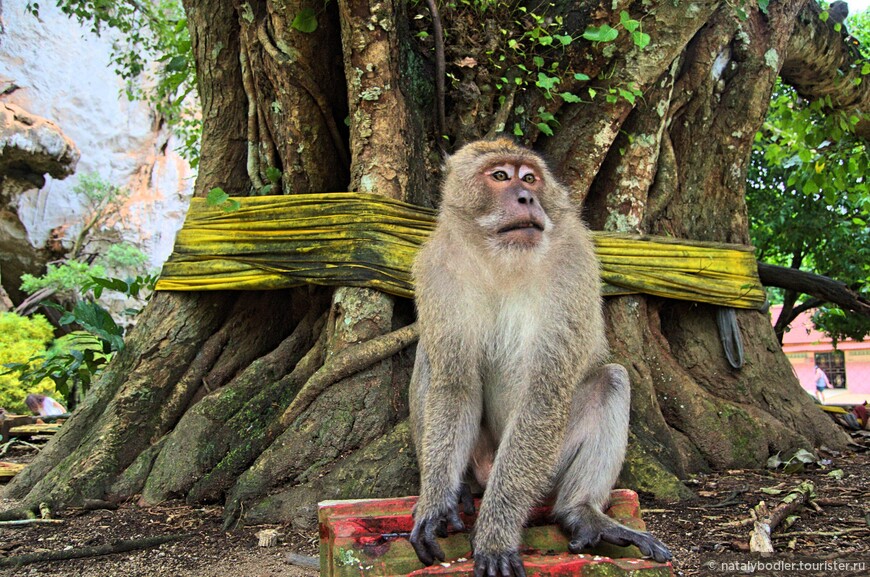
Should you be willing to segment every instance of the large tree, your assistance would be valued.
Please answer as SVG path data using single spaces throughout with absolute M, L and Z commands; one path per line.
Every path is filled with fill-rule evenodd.
M 806 99 L 829 97 L 832 109 L 867 109 L 870 90 L 845 36 L 821 18 L 819 5 L 802 0 L 728 2 L 699 0 L 546 2 L 483 1 L 435 2 L 442 14 L 434 19 L 428 2 L 338 0 L 185 1 L 202 105 L 202 147 L 196 194 L 203 197 L 216 186 L 238 197 L 259 192 L 280 169 L 279 192 L 289 194 L 353 190 L 435 207 L 442 151 L 503 129 L 546 154 L 595 229 L 748 245 L 749 237 L 744 191 L 750 151 L 779 75 Z M 416 493 L 417 474 L 407 426 L 407 389 L 415 335 L 413 302 L 366 288 L 304 287 L 262 292 L 159 292 L 151 301 L 127 342 L 62 431 L 4 491 L 28 506 L 43 500 L 72 505 L 86 498 L 125 498 L 139 494 L 146 504 L 180 496 L 191 502 L 225 502 L 227 521 L 312 523 L 317 500 Z M 667 498 L 686 494 L 678 479 L 698 470 L 761 466 L 771 453 L 846 441 L 800 387 L 763 311 L 745 310 L 735 313 L 744 348 L 745 365 L 733 369 L 722 350 L 715 306 L 641 295 L 609 297 L 605 304 L 613 360 L 628 367 L 633 387 L 631 443 L 622 481 Z

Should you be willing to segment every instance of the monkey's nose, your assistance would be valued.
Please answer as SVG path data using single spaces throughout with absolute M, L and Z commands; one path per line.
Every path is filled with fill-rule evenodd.
M 534 204 L 534 197 L 529 191 L 525 190 L 521 190 L 518 192 L 517 199 L 519 204 Z

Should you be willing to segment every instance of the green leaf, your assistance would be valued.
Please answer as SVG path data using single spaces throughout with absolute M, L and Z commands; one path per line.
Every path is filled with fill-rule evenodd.
M 563 46 L 567 46 L 571 44 L 573 40 L 573 38 L 569 35 L 553 35 L 554 38 Z
M 170 72 L 177 72 L 186 70 L 187 66 L 188 60 L 185 56 L 173 56 L 169 61 L 166 66 L 166 70 Z
M 801 190 L 805 195 L 812 195 L 817 194 L 821 190 L 819 186 L 811 179 L 807 179 L 802 185 Z
M 797 460 L 804 463 L 815 463 L 817 460 L 816 456 L 804 449 L 798 449 L 793 456 L 791 460 Z
M 275 167 L 270 166 L 266 170 L 266 175 L 267 179 L 273 183 L 277 183 L 281 180 L 282 174 L 281 170 Z
M 589 26 L 584 32 L 582 36 L 586 39 L 593 42 L 610 42 L 614 40 L 618 37 L 618 31 L 606 24 L 599 27 Z
M 543 58 L 539 56 L 533 56 L 533 61 L 536 67 L 539 68 L 543 68 L 545 63 Z
M 625 11 L 620 11 L 620 22 L 625 29 L 629 32 L 634 32 L 640 26 L 640 22 L 636 20 L 631 19 L 629 13 Z
M 554 77 L 548 76 L 543 72 L 539 72 L 537 81 L 535 83 L 536 86 L 545 90 L 549 93 L 555 86 L 557 84 L 561 82 L 560 78 L 553 76 Z
M 631 104 L 634 105 L 636 101 L 636 95 L 630 91 L 621 88 L 617 90 L 621 96 Z
M 523 137 L 524 133 L 519 124 L 520 123 L 515 123 L 514 125 L 513 132 L 514 136 L 519 137 Z
M 553 41 L 553 37 L 548 35 L 547 36 L 543 36 L 539 38 L 538 39 L 538 43 L 543 46 L 548 46 L 552 45 Z
M 536 124 L 537 128 L 544 134 L 548 136 L 553 136 L 554 133 L 552 129 L 546 123 L 542 122 Z
M 558 94 L 563 100 L 564 102 L 569 103 L 577 103 L 582 102 L 581 98 L 569 92 L 562 92 Z
M 291 25 L 295 29 L 305 33 L 312 33 L 317 29 L 318 25 L 316 15 L 313 9 L 309 8 L 303 8 L 295 17 Z
M 575 73 L 573 76 L 576 80 L 581 81 L 586 81 L 591 80 L 589 76 L 583 73 Z
M 765 14 L 768 14 L 768 10 L 769 2 L 771 0 L 758 0 L 757 4 L 761 12 Z
M 821 21 L 826 22 L 829 18 L 829 14 L 827 10 L 823 10 L 819 16 L 819 17 Z
M 780 453 L 779 452 L 774 455 L 768 458 L 767 463 L 767 467 L 771 469 L 775 469 L 784 463 L 783 462 L 780 457 Z
M 648 34 L 638 31 L 632 33 L 632 39 L 635 45 L 639 47 L 641 50 L 650 44 L 651 38 Z
M 229 196 L 222 188 L 216 187 L 210 190 L 206 198 L 207 206 L 214 207 L 219 205 L 225 202 L 229 199 Z

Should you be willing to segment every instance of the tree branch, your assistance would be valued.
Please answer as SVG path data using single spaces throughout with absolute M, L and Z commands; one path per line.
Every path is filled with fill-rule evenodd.
M 813 296 L 824 301 L 834 303 L 846 310 L 870 317 L 870 301 L 850 288 L 844 283 L 828 277 L 786 267 L 779 266 L 758 262 L 758 268 L 759 278 L 764 286 L 774 286 L 796 291 Z
M 780 73 L 782 80 L 796 89 L 799 95 L 810 100 L 815 100 L 829 96 L 834 109 L 870 109 L 870 83 L 854 81 L 861 79 L 861 65 L 865 60 L 850 42 L 851 37 L 844 33 L 834 30 L 834 21 L 823 22 L 820 18 L 821 9 L 816 2 L 808 2 L 795 21 L 795 27 L 788 46 Z

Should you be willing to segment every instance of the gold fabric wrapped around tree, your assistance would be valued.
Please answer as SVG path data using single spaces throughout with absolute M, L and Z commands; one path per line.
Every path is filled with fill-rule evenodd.
M 240 208 L 231 211 L 208 205 L 204 199 L 193 199 L 185 222 L 176 239 L 175 249 L 164 267 L 156 290 L 260 290 L 284 288 L 304 284 L 366 286 L 403 297 L 414 297 L 410 269 L 415 253 L 435 226 L 436 211 L 379 196 L 361 193 L 323 193 L 316 194 L 236 198 Z M 601 261 L 605 295 L 640 293 L 740 308 L 760 308 L 766 299 L 758 278 L 752 247 L 595 232 L 596 253 Z

